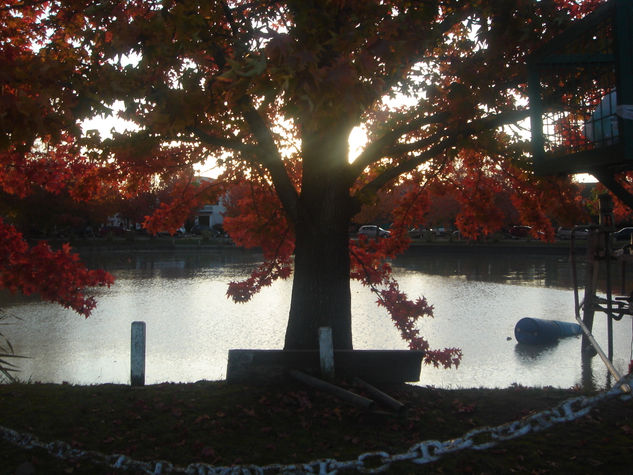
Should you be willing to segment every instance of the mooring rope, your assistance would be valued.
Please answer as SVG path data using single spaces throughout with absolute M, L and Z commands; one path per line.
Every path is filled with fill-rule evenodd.
M 297 464 L 288 464 L 216 466 L 204 463 L 192 463 L 184 467 L 162 460 L 142 461 L 120 454 L 105 454 L 100 452 L 78 449 L 63 441 L 43 442 L 33 435 L 0 426 L 0 437 L 10 443 L 24 449 L 40 448 L 59 459 L 76 461 L 81 460 L 116 469 L 129 470 L 155 475 L 162 474 L 209 475 L 240 474 L 335 474 L 342 470 L 355 470 L 362 473 L 381 473 L 386 471 L 395 463 L 408 462 L 416 464 L 425 464 L 440 460 L 443 456 L 467 449 L 476 450 L 485 450 L 495 446 L 501 442 L 548 429 L 557 424 L 573 421 L 586 415 L 595 407 L 606 400 L 618 397 L 624 400 L 631 400 L 631 394 L 623 391 L 626 385 L 631 386 L 632 375 L 626 375 L 612 389 L 590 397 L 580 396 L 567 399 L 556 406 L 508 423 L 492 427 L 487 426 L 474 429 L 468 432 L 461 437 L 444 441 L 428 440 L 416 444 L 409 448 L 407 452 L 392 455 L 383 451 L 362 453 L 357 459 L 348 461 L 338 461 L 334 459 L 325 459 Z

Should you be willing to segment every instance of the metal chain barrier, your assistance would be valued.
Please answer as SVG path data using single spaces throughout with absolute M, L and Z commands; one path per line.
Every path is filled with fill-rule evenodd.
M 251 465 L 240 465 L 228 467 L 220 467 L 202 463 L 192 463 L 185 467 L 175 465 L 166 461 L 139 461 L 125 455 L 115 454 L 108 455 L 95 451 L 80 450 L 63 441 L 43 442 L 31 434 L 18 432 L 0 425 L 0 438 L 24 449 L 40 448 L 44 450 L 54 457 L 65 460 L 83 460 L 116 469 L 127 470 L 156 475 L 161 474 L 209 475 L 292 474 L 335 474 L 342 470 L 355 470 L 362 473 L 382 473 L 389 469 L 392 464 L 402 462 L 425 464 L 436 461 L 446 455 L 467 449 L 474 450 L 486 450 L 501 442 L 548 429 L 556 424 L 573 421 L 586 415 L 595 407 L 606 400 L 618 397 L 629 401 L 633 396 L 622 391 L 628 383 L 630 388 L 633 375 L 628 375 L 623 378 L 610 390 L 591 397 L 582 396 L 570 398 L 553 407 L 515 421 L 492 427 L 482 427 L 471 430 L 461 437 L 444 441 L 428 440 L 413 445 L 407 452 L 393 455 L 381 451 L 364 453 L 355 460 L 347 461 L 339 461 L 332 459 L 324 459 L 301 464 L 275 464 L 263 466 Z

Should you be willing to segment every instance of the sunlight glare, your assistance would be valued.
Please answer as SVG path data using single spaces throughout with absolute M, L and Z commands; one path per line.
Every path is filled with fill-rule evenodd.
M 351 132 L 348 140 L 349 146 L 349 152 L 348 159 L 350 163 L 353 163 L 356 158 L 360 155 L 367 143 L 367 133 L 363 126 L 357 126 Z

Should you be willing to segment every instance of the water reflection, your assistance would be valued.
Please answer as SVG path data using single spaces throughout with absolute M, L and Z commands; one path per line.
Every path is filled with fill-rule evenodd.
M 491 250 L 472 248 L 452 248 L 448 247 L 430 248 L 414 248 L 406 255 L 396 259 L 394 264 L 428 274 L 451 276 L 469 281 L 493 282 L 544 287 L 573 289 L 572 269 L 569 250 L 564 248 L 557 248 L 547 253 L 538 253 L 531 249 L 511 248 L 503 248 Z M 614 263 L 611 267 L 611 281 L 614 292 L 620 292 L 622 283 L 629 286 L 633 281 L 633 266 L 624 267 Z M 576 254 L 578 286 L 583 287 L 586 266 L 584 250 L 577 250 Z M 597 286 L 600 291 L 606 291 L 606 274 L 602 268 Z M 625 293 L 630 293 L 625 289 Z
M 521 249 L 513 249 L 509 251 L 497 251 L 487 252 L 480 250 L 459 250 L 452 253 L 449 248 L 439 248 L 430 253 L 428 249 L 419 249 L 397 259 L 396 263 L 408 268 L 431 274 L 459 277 L 471 281 L 510 283 L 517 285 L 530 285 L 546 287 L 559 287 L 570 288 L 572 284 L 571 272 L 569 264 L 569 258 L 564 250 L 561 254 L 537 255 L 524 253 Z
M 519 343 L 515 344 L 515 351 L 517 359 L 521 362 L 527 364 L 531 364 L 534 362 L 544 358 L 546 354 L 554 352 L 558 345 L 558 341 L 553 343 L 540 345 L 530 345 Z
M 227 351 L 231 348 L 282 348 L 292 282 L 280 282 L 264 290 L 250 302 L 236 305 L 226 299 L 227 282 L 247 276 L 250 269 L 261 260 L 261 255 L 242 252 L 191 251 L 164 253 L 151 252 L 95 254 L 84 256 L 91 266 L 104 268 L 115 274 L 118 283 L 110 289 L 99 289 L 99 306 L 88 320 L 57 306 L 1 293 L 0 305 L 24 320 L 6 331 L 18 353 L 33 357 L 24 364 L 21 376 L 25 380 L 82 383 L 127 383 L 129 379 L 129 334 L 132 320 L 147 321 L 147 383 L 225 378 Z M 580 384 L 604 387 L 607 373 L 599 360 L 580 361 L 580 338 L 567 338 L 548 348 L 520 348 L 513 339 L 515 322 L 526 316 L 573 322 L 573 296 L 568 262 L 565 256 L 510 255 L 501 253 L 470 255 L 412 253 L 394 262 L 394 271 L 403 289 L 412 297 L 424 295 L 435 306 L 435 318 L 421 321 L 419 327 L 434 348 L 460 347 L 465 356 L 457 371 L 423 367 L 420 384 L 442 387 L 504 387 L 512 385 L 569 387 Z M 406 349 L 405 344 L 383 309 L 378 308 L 370 291 L 359 284 L 352 283 L 354 346 L 360 349 Z M 615 365 L 621 371 L 627 369 L 632 331 L 624 320 L 616 326 Z M 605 342 L 606 325 L 596 316 L 595 330 L 598 341 Z

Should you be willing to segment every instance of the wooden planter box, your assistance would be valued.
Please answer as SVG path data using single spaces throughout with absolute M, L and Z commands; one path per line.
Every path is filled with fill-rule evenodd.
M 368 382 L 394 384 L 419 381 L 421 368 L 421 362 L 424 352 L 409 350 L 334 350 L 334 369 L 337 377 L 358 377 Z M 318 350 L 268 350 L 246 349 L 231 349 L 228 356 L 227 379 L 228 383 L 259 383 L 284 378 L 288 370 L 295 369 L 316 376 L 320 376 L 320 359 Z

